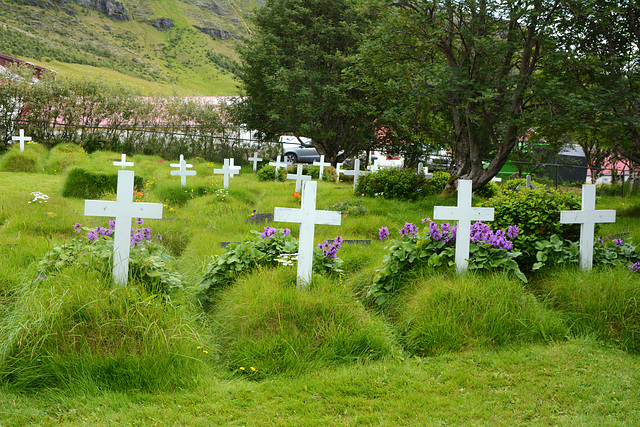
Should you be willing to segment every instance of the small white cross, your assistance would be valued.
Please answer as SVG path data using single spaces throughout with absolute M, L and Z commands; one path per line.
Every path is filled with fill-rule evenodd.
M 595 223 L 614 223 L 616 216 L 616 210 L 595 210 L 596 194 L 596 186 L 592 184 L 584 184 L 582 187 L 582 205 L 580 211 L 560 211 L 560 222 L 564 224 L 580 223 L 580 265 L 583 270 L 591 270 L 593 262 L 593 255 L 594 233 Z
M 274 207 L 274 221 L 300 223 L 299 249 L 298 254 L 297 277 L 297 284 L 298 288 L 305 287 L 310 283 L 312 274 L 313 258 L 314 230 L 316 224 L 335 225 L 341 225 L 341 213 L 334 211 L 330 211 L 316 210 L 316 202 L 317 182 L 313 181 L 305 181 L 302 186 L 302 196 L 301 209 L 284 208 Z
M 229 186 L 229 177 L 239 173 L 239 168 L 240 167 L 236 166 L 232 168 L 230 164 L 230 159 L 224 159 L 223 168 L 221 169 L 214 169 L 214 174 L 223 174 L 224 177 L 223 180 L 224 189 L 228 190 Z
M 470 237 L 471 221 L 492 221 L 494 218 L 494 208 L 474 208 L 471 206 L 472 198 L 472 180 L 458 180 L 458 206 L 454 207 L 434 206 L 434 219 L 441 220 L 458 220 L 456 235 L 456 239 L 455 260 L 458 273 L 466 271 L 468 267 L 468 262 L 470 246 Z
M 311 180 L 311 176 L 302 174 L 302 168 L 303 168 L 302 164 L 298 164 L 297 167 L 297 173 L 295 174 L 287 174 L 287 179 L 295 179 L 296 181 L 295 192 L 299 192 L 301 188 L 301 182 Z
M 32 138 L 30 137 L 26 137 L 24 134 L 24 130 L 20 128 L 19 132 L 19 136 L 12 136 L 12 140 L 15 141 L 19 141 L 20 143 L 20 151 L 23 152 L 24 150 L 24 143 L 32 140 Z
M 241 166 L 238 166 L 234 165 L 235 158 L 230 158 L 229 161 L 229 167 L 232 171 L 233 169 L 235 173 L 230 175 L 230 178 L 233 178 L 234 174 L 235 174 L 239 174 L 241 169 Z
M 127 155 L 123 153 L 122 155 L 121 153 L 121 159 L 118 163 L 118 161 L 114 161 L 113 164 L 115 166 L 122 167 L 120 168 L 125 169 L 127 167 L 133 167 L 135 163 L 131 162 L 127 162 L 126 159 Z
M 346 175 L 350 175 L 354 177 L 354 190 L 356 189 L 357 185 L 358 177 L 362 175 L 364 175 L 368 173 L 368 171 L 361 171 L 360 168 L 360 161 L 359 159 L 355 159 L 354 164 L 354 169 L 352 170 L 346 170 L 342 172 L 342 173 Z
M 278 176 L 279 168 L 281 167 L 285 167 L 285 169 L 288 165 L 288 164 L 285 160 L 285 156 L 279 156 L 276 158 L 276 162 L 269 162 L 270 167 L 271 166 L 275 166 L 275 173 L 276 179 Z
M 379 163 L 378 165 L 379 160 L 376 158 L 369 166 L 369 170 L 373 173 L 377 172 L 379 169 Z
M 425 169 L 424 167 L 424 174 L 425 178 L 429 180 L 433 178 L 433 174 L 429 173 L 428 168 L 427 166 Z
M 323 172 L 324 166 L 328 167 L 332 165 L 330 164 L 332 163 L 324 162 L 325 155 L 320 155 L 320 160 L 318 161 L 314 161 L 313 164 L 315 166 L 319 166 L 319 181 L 322 181 Z
M 253 170 L 256 171 L 257 169 L 257 163 L 263 160 L 263 158 L 259 158 L 258 156 L 258 152 L 256 151 L 253 156 L 254 157 L 250 157 L 247 159 L 251 162 L 253 162 Z
M 118 175 L 116 201 L 85 200 L 84 216 L 115 217 L 113 272 L 115 283 L 121 285 L 126 285 L 128 280 L 129 259 L 131 232 L 131 218 L 144 218 L 161 219 L 163 206 L 161 203 L 149 203 L 133 202 L 134 172 L 127 170 L 119 170 Z
M 491 179 L 491 182 L 495 182 L 498 183 L 502 181 L 502 178 L 495 176 Z
M 181 187 L 186 187 L 186 176 L 190 175 L 191 176 L 196 175 L 196 171 L 188 171 L 187 168 L 191 168 L 194 166 L 191 164 L 187 164 L 184 159 L 182 153 L 180 156 L 180 160 L 178 164 L 170 164 L 170 166 L 174 168 L 176 167 L 180 169 L 176 171 L 172 171 L 169 173 L 173 176 L 181 176 Z
M 336 166 L 336 182 L 339 182 L 340 176 L 340 175 L 342 172 L 341 167 L 343 163 L 337 163 Z

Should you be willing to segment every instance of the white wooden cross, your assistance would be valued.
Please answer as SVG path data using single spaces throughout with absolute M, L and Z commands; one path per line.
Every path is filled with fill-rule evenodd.
M 15 141 L 19 141 L 20 145 L 20 151 L 23 152 L 24 150 L 24 143 L 32 140 L 32 138 L 30 137 L 26 137 L 24 134 L 24 129 L 20 129 L 19 132 L 19 136 L 12 136 L 12 140 Z
M 306 181 L 311 180 L 311 176 L 309 175 L 303 175 L 302 172 L 302 168 L 303 168 L 302 164 L 298 164 L 297 167 L 297 173 L 295 174 L 287 174 L 287 179 L 296 179 L 295 192 L 299 192 L 301 188 L 301 185 L 302 181 Z
M 369 170 L 373 173 L 377 172 L 379 169 L 379 160 L 376 158 L 369 166 Z
M 492 221 L 494 218 L 494 208 L 474 208 L 471 206 L 472 200 L 472 180 L 458 180 L 458 207 L 434 206 L 434 219 L 441 220 L 458 220 L 456 235 L 456 239 L 455 260 L 458 273 L 466 271 L 468 267 L 468 263 L 470 244 L 470 237 L 471 221 Z
M 433 174 L 429 173 L 428 168 L 427 166 L 424 171 L 423 170 L 425 178 L 429 180 L 433 178 Z
M 342 172 L 342 171 L 341 167 L 343 163 L 337 163 L 336 166 L 336 182 L 339 182 L 340 176 L 340 175 Z
M 277 179 L 279 168 L 281 167 L 285 167 L 285 169 L 288 165 L 288 164 L 285 160 L 285 156 L 279 156 L 276 158 L 276 162 L 269 162 L 270 167 L 271 166 L 275 166 L 275 175 Z
M 502 178 L 495 176 L 491 179 L 491 182 L 500 183 L 502 180 Z
M 616 210 L 595 210 L 596 194 L 596 186 L 593 184 L 584 184 L 582 187 L 582 205 L 580 211 L 560 211 L 560 222 L 564 224 L 580 223 L 580 265 L 583 270 L 591 270 L 593 262 L 593 252 L 595 223 L 614 223 L 616 216 Z
M 331 211 L 316 210 L 317 181 L 304 181 L 302 188 L 302 196 L 301 209 L 284 208 L 274 207 L 274 221 L 300 223 L 300 228 L 297 273 L 297 285 L 299 289 L 305 287 L 310 283 L 312 274 L 313 258 L 314 230 L 316 224 L 335 225 L 341 225 L 341 212 Z
M 214 169 L 214 174 L 224 174 L 223 183 L 224 189 L 228 190 L 229 186 L 229 177 L 239 173 L 240 166 L 230 166 L 230 159 L 224 159 L 223 168 L 221 169 Z
M 247 159 L 251 162 L 253 162 L 253 170 L 256 171 L 257 169 L 257 163 L 263 160 L 263 158 L 259 158 L 258 156 L 258 152 L 256 151 L 253 156 L 254 157 L 250 157 Z
M 320 155 L 320 160 L 318 161 L 314 161 L 313 164 L 315 166 L 319 166 L 319 181 L 322 181 L 323 172 L 324 166 L 328 167 L 332 165 L 330 164 L 332 163 L 324 162 L 325 155 Z
M 127 167 L 133 167 L 135 163 L 131 162 L 127 162 L 126 159 L 127 155 L 123 153 L 122 155 L 121 153 L 121 160 L 119 161 L 114 161 L 113 164 L 115 166 L 122 167 L 120 168 L 125 169 Z
M 84 216 L 115 217 L 113 271 L 113 276 L 116 284 L 126 285 L 128 280 L 129 259 L 131 232 L 131 218 L 144 218 L 161 219 L 163 206 L 161 203 L 149 203 L 133 202 L 134 172 L 127 170 L 119 170 L 118 175 L 116 201 L 85 200 Z
M 171 167 L 176 167 L 180 169 L 176 171 L 171 170 L 170 174 L 174 176 L 181 176 L 181 187 L 186 187 L 186 176 L 191 175 L 191 176 L 196 175 L 196 171 L 188 171 L 187 168 L 191 168 L 194 166 L 191 164 L 187 164 L 184 159 L 184 157 L 181 153 L 180 158 L 180 162 L 177 164 L 170 164 Z
M 364 175 L 368 173 L 368 171 L 361 171 L 360 168 L 360 160 L 356 158 L 354 162 L 354 169 L 352 170 L 346 170 L 342 172 L 343 174 L 348 175 L 352 175 L 354 178 L 354 191 L 357 186 L 358 177 L 362 175 Z

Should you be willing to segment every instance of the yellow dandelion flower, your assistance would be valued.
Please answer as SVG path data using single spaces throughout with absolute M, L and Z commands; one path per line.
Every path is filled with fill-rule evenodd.
M 201 349 L 204 347 L 201 346 L 197 346 L 197 349 Z
M 256 371 L 256 368 L 252 367 L 249 368 L 253 371 Z
M 208 354 L 208 351 L 207 350 L 203 350 L 203 353 Z
M 238 368 L 243 371 L 246 369 L 243 367 Z

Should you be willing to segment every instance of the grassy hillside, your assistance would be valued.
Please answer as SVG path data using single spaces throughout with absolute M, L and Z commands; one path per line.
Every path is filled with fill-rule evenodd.
M 61 74 L 78 75 L 94 73 L 108 80 L 125 81 L 148 92 L 169 95 L 234 95 L 237 91 L 233 76 L 233 62 L 237 43 L 249 36 L 248 19 L 253 9 L 263 1 L 225 1 L 211 2 L 167 0 L 126 0 L 122 2 L 130 13 L 132 21 L 117 22 L 100 13 L 69 3 L 62 7 L 42 1 L 43 7 L 27 5 L 12 1 L 2 0 L 0 4 L 0 52 L 23 59 L 54 70 Z M 174 21 L 174 27 L 164 32 L 153 26 L 154 20 L 165 17 Z M 194 27 L 218 30 L 228 39 L 216 38 L 199 30 Z

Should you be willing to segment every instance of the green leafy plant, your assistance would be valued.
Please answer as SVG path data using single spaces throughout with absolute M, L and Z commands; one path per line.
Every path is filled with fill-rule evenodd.
M 475 195 L 485 198 L 490 198 L 495 197 L 500 195 L 500 188 L 495 182 L 489 182 L 482 187 L 474 192 L 474 196 Z
M 503 191 L 515 191 L 519 187 L 526 187 L 526 178 L 513 178 L 515 179 L 510 179 L 502 183 L 502 187 Z M 531 186 L 535 188 L 536 187 L 543 187 L 545 185 L 533 180 L 531 182 Z
M 371 173 L 359 178 L 357 187 L 355 191 L 356 194 L 363 194 L 370 197 L 381 196 L 385 198 L 393 199 L 416 200 L 430 194 L 434 194 L 439 193 L 442 189 L 439 185 L 444 176 L 442 172 L 435 181 L 426 179 L 424 175 L 417 175 L 414 170 L 406 169 L 387 168 L 385 169 L 379 169 L 376 173 Z
M 363 205 L 362 200 L 357 200 L 354 202 L 350 201 L 344 202 L 338 202 L 335 204 L 326 208 L 326 210 L 335 211 L 341 212 L 345 218 L 350 215 L 357 216 L 365 215 L 368 213 L 366 208 Z
M 276 169 L 274 166 L 266 165 L 257 171 L 257 176 L 258 180 L 263 182 L 266 181 L 274 181 L 274 180 L 283 182 L 286 181 L 287 169 L 285 168 L 279 168 L 277 176 L 276 175 Z

